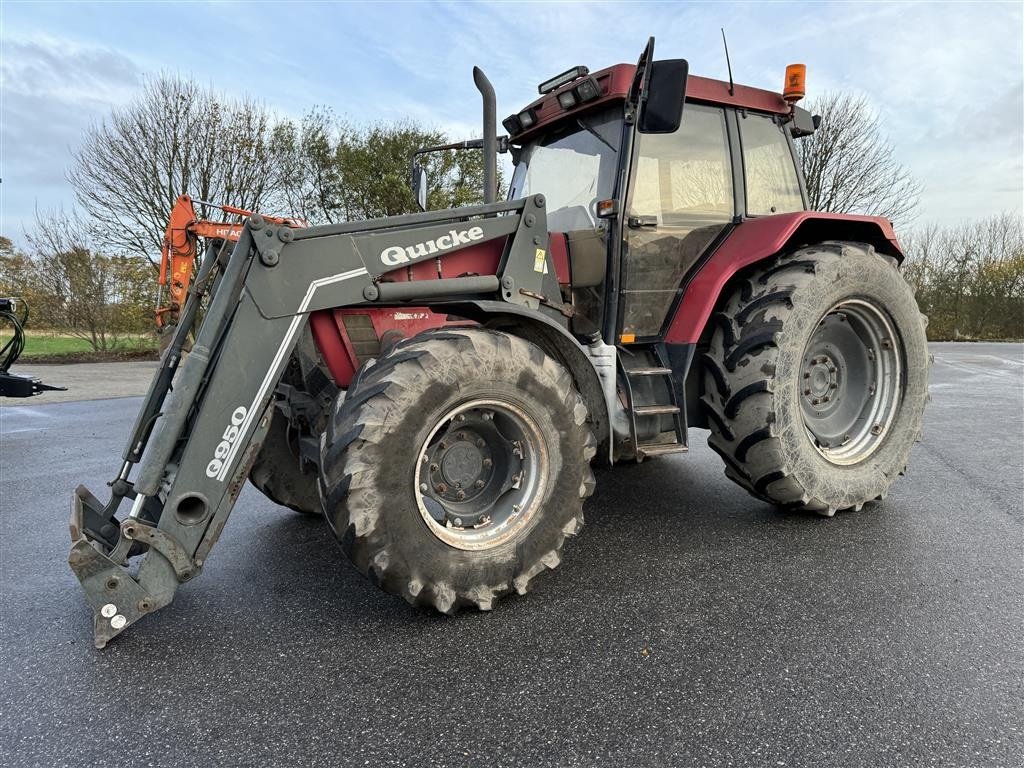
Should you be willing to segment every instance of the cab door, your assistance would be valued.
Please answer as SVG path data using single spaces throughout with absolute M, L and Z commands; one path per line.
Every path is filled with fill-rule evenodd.
M 621 285 L 618 340 L 624 343 L 658 340 L 680 289 L 683 278 L 735 217 L 734 178 L 726 111 L 718 107 L 687 103 L 679 129 L 672 133 L 636 133 L 634 149 L 634 171 L 627 199 L 624 242 L 621 263 Z

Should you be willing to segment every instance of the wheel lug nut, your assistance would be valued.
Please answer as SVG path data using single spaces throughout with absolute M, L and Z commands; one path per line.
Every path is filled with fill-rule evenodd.
M 442 451 L 443 450 L 447 448 L 447 442 L 443 440 L 439 443 L 439 447 Z
M 817 405 L 821 403 L 820 399 L 816 398 L 815 397 L 812 401 L 812 402 L 813 405 Z
M 461 432 L 457 434 L 457 439 L 461 441 L 465 441 L 466 439 L 466 434 L 462 432 Z
M 807 388 L 808 389 L 804 389 L 804 395 L 809 396 L 811 393 L 811 389 Z
M 836 382 L 832 382 L 829 386 L 830 386 L 830 389 L 836 389 L 838 388 L 838 384 Z
M 430 466 L 430 471 L 433 472 L 437 472 L 439 469 L 439 465 L 433 462 Z
M 871 427 L 871 434 L 876 435 L 880 435 L 883 429 L 883 424 L 877 424 Z
M 462 519 L 460 518 L 455 518 L 454 521 L 454 525 L 458 527 L 462 527 L 463 523 Z
M 491 467 L 493 463 L 492 459 L 488 458 L 483 459 L 483 465 L 486 467 Z
M 459 490 L 456 495 L 456 498 L 461 501 L 465 499 L 465 492 L 461 490 Z
M 458 414 L 455 418 L 459 421 L 465 421 L 465 417 L 466 418 L 464 414 Z
M 476 441 L 477 448 L 478 447 L 484 447 L 485 443 L 485 441 L 481 438 Z
M 439 493 L 445 493 L 447 490 L 447 486 L 443 483 L 439 483 L 436 487 L 435 485 L 435 490 Z
M 804 380 L 805 379 L 809 379 L 811 377 L 811 373 L 810 372 L 805 372 L 803 375 Z
M 429 490 L 429 486 L 425 483 L 421 483 L 419 486 L 420 491 L 425 493 Z
M 475 487 L 478 488 L 483 488 L 485 484 L 483 480 L 481 479 L 482 480 L 477 480 L 475 483 Z

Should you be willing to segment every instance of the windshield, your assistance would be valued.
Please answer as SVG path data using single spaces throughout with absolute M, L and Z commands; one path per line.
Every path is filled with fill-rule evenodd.
M 509 199 L 518 199 L 531 194 L 541 193 L 545 195 L 549 232 L 568 232 L 595 227 L 594 207 L 597 200 L 610 198 L 613 194 L 622 121 L 622 109 L 620 105 L 582 117 L 524 147 L 511 181 Z

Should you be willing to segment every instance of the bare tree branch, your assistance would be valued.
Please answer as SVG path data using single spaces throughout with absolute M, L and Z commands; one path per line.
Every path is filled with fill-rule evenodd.
M 877 117 L 865 97 L 846 93 L 833 92 L 812 100 L 804 107 L 813 113 L 821 115 L 821 125 L 813 135 L 801 139 L 796 143 L 807 185 L 810 205 L 813 210 L 884 216 L 903 228 L 914 220 L 922 187 L 895 158 L 893 149 L 882 133 Z

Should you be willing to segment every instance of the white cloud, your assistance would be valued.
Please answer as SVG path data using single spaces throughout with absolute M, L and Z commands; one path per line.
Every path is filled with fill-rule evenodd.
M 71 201 L 64 177 L 70 151 L 91 121 L 101 118 L 112 106 L 128 100 L 140 83 L 141 71 L 130 58 L 105 46 L 83 45 L 51 37 L 35 37 L 3 40 L 0 61 L 0 162 L 3 168 L 3 202 L 0 225 L 6 233 L 16 236 L 31 219 L 36 206 L 46 207 Z

